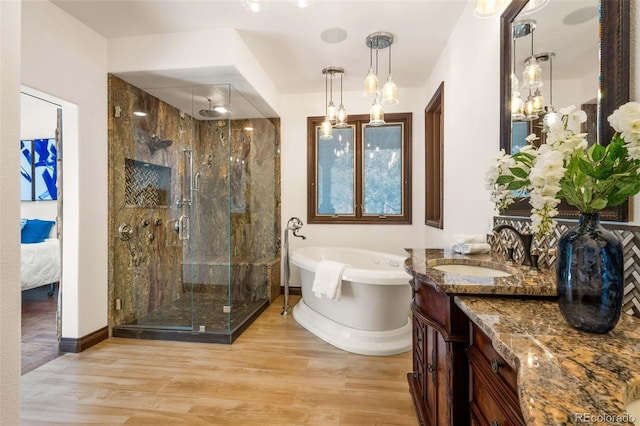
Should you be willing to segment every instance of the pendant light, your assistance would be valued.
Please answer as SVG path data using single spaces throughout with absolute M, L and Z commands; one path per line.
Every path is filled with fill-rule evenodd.
M 328 106 L 327 102 L 328 98 L 328 79 L 326 70 L 328 70 L 328 67 L 322 70 L 325 80 L 325 118 L 320 127 L 320 140 L 329 140 L 333 139 L 332 130 L 332 125 L 329 118 L 328 113 Z
M 525 60 L 526 65 L 523 74 L 523 83 L 521 87 L 523 89 L 534 90 L 543 86 L 541 72 L 541 68 L 534 55 L 534 41 L 533 34 L 536 27 L 536 22 L 532 20 L 528 21 L 529 25 L 531 40 L 531 56 Z
M 371 126 L 379 126 L 385 124 L 384 117 L 384 113 L 383 108 L 379 101 L 378 97 L 376 97 L 370 110 L 370 121 L 368 124 Z
M 337 122 L 335 125 L 336 128 L 344 128 L 348 127 L 347 120 L 347 115 L 346 110 L 343 104 L 343 91 L 342 87 L 343 77 L 344 72 L 340 72 L 340 106 L 338 107 L 337 118 Z
M 539 117 L 536 111 L 534 103 L 533 97 L 530 90 L 527 98 L 524 104 L 524 113 L 526 117 L 526 120 L 531 121 L 538 119 Z
M 545 113 L 544 100 L 539 88 L 536 88 L 533 98 L 533 107 L 535 112 L 538 113 Z
M 516 68 L 516 37 L 517 39 L 515 32 L 516 28 L 514 25 L 513 42 L 513 48 L 512 53 L 513 59 L 512 63 L 511 84 L 511 113 L 513 121 L 517 121 L 524 120 L 525 116 L 523 113 L 523 101 L 521 95 L 519 91 L 519 82 L 515 72 Z
M 553 99 L 552 96 L 553 90 L 552 86 L 553 82 L 553 73 L 552 58 L 556 55 L 552 52 L 547 52 L 541 59 L 546 58 L 549 62 L 549 104 L 546 109 L 546 113 L 543 119 L 543 131 L 548 131 L 559 119 L 558 113 L 555 110 L 552 104 Z
M 370 65 L 364 81 L 364 92 L 365 96 L 379 96 L 378 55 L 379 50 L 389 48 L 388 65 L 389 73 L 385 84 L 382 91 L 383 95 L 387 93 L 388 103 L 383 101 L 383 103 L 390 105 L 397 103 L 397 88 L 391 75 L 391 54 L 390 47 L 394 40 L 392 33 L 380 31 L 368 35 L 365 41 L 366 46 L 370 48 Z M 376 50 L 376 63 L 374 69 L 373 60 L 373 50 Z
M 391 58 L 389 50 L 389 73 L 386 84 L 383 88 L 382 99 L 380 98 L 381 94 L 378 87 L 379 79 L 377 75 L 378 67 L 378 52 L 382 49 L 389 48 L 393 42 L 393 34 L 381 31 L 370 34 L 365 41 L 366 46 L 370 48 L 370 67 L 364 81 L 365 91 L 365 95 L 374 95 L 374 100 L 370 110 L 370 120 L 369 125 L 376 126 L 384 124 L 384 112 L 382 104 L 393 105 L 398 103 L 397 94 L 397 88 L 391 76 Z M 375 72 L 373 66 L 373 53 L 374 48 L 376 51 L 376 61 Z
M 382 104 L 387 105 L 394 105 L 398 103 L 397 92 L 397 87 L 393 80 L 391 73 L 391 46 L 393 39 L 391 38 L 388 49 L 389 49 L 388 56 L 388 74 L 387 79 L 383 87 L 382 96 Z
M 332 130 L 334 126 L 338 128 L 343 128 L 349 126 L 346 122 L 347 118 L 346 110 L 343 103 L 342 96 L 342 77 L 344 73 L 344 69 L 340 67 L 326 67 L 321 71 L 325 79 L 325 103 L 326 107 L 325 118 L 321 125 L 320 134 L 320 138 L 326 140 L 333 139 Z M 333 101 L 333 80 L 339 77 L 340 77 L 340 104 L 337 109 Z
M 373 49 L 372 45 L 369 45 L 370 49 L 370 66 L 364 80 L 364 96 L 375 96 L 378 91 L 378 86 L 379 80 L 376 72 L 373 67 Z

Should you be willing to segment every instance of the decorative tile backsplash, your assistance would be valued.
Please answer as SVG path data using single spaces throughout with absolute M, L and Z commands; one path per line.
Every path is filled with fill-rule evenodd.
M 640 227 L 632 226 L 617 222 L 602 222 L 603 226 L 614 233 L 623 244 L 625 284 L 623 304 L 623 312 L 640 318 Z M 555 249 L 561 235 L 568 229 L 574 225 L 576 221 L 566 220 L 557 220 L 558 224 L 552 236 L 536 241 L 535 246 L 540 249 L 539 266 L 543 268 L 555 268 L 556 256 L 548 249 Z M 522 249 L 513 233 L 508 230 L 503 230 L 500 234 L 500 239 L 496 241 L 490 236 L 490 240 L 492 247 L 492 252 L 506 256 L 509 244 L 514 246 L 514 258 L 517 263 L 522 261 Z M 521 232 L 526 232 L 530 224 L 529 220 L 524 218 L 497 216 L 494 220 L 494 225 L 507 224 Z
M 125 159 L 125 200 L 126 204 L 132 206 L 151 207 L 166 206 L 169 202 L 170 198 L 171 168 L 130 159 Z

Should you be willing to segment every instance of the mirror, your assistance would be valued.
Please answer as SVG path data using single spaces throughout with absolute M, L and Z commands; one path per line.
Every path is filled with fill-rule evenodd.
M 513 67 L 521 87 L 525 60 L 533 54 L 538 60 L 542 70 L 543 84 L 540 90 L 548 107 L 550 99 L 556 110 L 572 104 L 586 111 L 589 117 L 585 131 L 589 133 L 588 141 L 608 144 L 614 132 L 605 119 L 620 105 L 629 101 L 630 9 L 628 0 L 578 0 L 569 2 L 557 0 L 513 0 L 501 15 L 500 114 L 500 148 L 510 153 L 522 144 L 517 134 L 528 134 L 539 129 L 543 116 L 541 112 L 538 121 L 512 121 L 511 106 L 511 76 Z M 628 202 L 614 208 L 607 208 L 600 213 L 603 220 L 629 221 L 629 209 Z M 515 216 L 530 216 L 530 207 L 526 199 L 521 199 L 509 207 L 503 214 Z M 580 214 L 575 208 L 563 202 L 559 207 L 559 218 L 577 218 Z M 514 28 L 522 30 L 522 22 L 535 22 L 531 27 L 516 33 L 514 50 Z M 528 90 L 520 89 L 524 101 L 528 95 Z M 545 6 L 536 11 L 535 4 L 541 3 Z

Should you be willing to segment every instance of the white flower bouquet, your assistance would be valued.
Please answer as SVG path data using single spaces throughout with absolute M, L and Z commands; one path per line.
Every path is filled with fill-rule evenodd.
M 519 194 L 527 193 L 532 207 L 531 213 L 532 229 L 537 236 L 553 231 L 556 223 L 551 219 L 558 214 L 557 206 L 563 198 L 582 213 L 596 213 L 608 206 L 617 206 L 640 191 L 640 103 L 628 101 L 607 118 L 615 133 L 607 147 L 600 144 L 587 145 L 586 134 L 573 132 L 572 128 L 586 121 L 586 114 L 572 106 L 558 110 L 562 117 L 546 129 L 546 143 L 536 147 L 532 142 L 538 138 L 533 134 L 528 137 L 529 144 L 516 154 L 508 155 L 502 150 L 486 175 L 486 186 L 491 192 L 491 200 L 501 212 L 512 203 Z

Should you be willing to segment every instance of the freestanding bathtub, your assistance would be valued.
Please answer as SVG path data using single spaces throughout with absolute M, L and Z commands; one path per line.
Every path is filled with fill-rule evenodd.
M 412 331 L 410 317 L 411 289 L 409 283 L 411 276 L 404 271 L 404 257 L 390 254 L 367 250 L 341 247 L 305 247 L 293 251 L 290 256 L 291 265 L 299 267 L 302 290 L 302 298 L 293 309 L 293 317 L 301 326 L 332 345 L 350 352 L 367 355 L 393 355 L 411 350 Z M 344 270 L 342 277 L 341 298 L 336 301 L 325 297 L 317 298 L 312 291 L 315 270 L 320 260 L 332 260 L 351 265 Z

